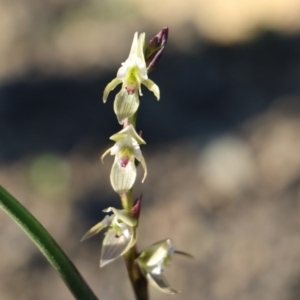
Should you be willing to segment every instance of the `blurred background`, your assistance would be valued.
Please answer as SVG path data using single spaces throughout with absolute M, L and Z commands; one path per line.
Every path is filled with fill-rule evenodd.
M 103 218 L 102 208 L 120 205 L 118 197 L 112 190 L 108 179 L 113 158 L 108 157 L 102 165 L 98 157 L 112 144 L 107 138 L 120 129 L 112 110 L 114 93 L 102 104 L 103 87 L 114 77 L 120 65 L 128 56 L 134 32 L 146 32 L 148 40 L 166 25 L 170 28 L 169 42 L 158 67 L 150 76 L 161 88 L 161 101 L 157 103 L 153 95 L 144 88 L 137 129 L 142 131 L 147 144 L 142 150 L 147 161 L 149 174 L 144 184 L 137 183 L 135 195 L 144 194 L 138 244 L 140 249 L 169 236 L 177 248 L 195 255 L 194 262 L 177 256 L 165 273 L 173 287 L 182 291 L 171 299 L 208 300 L 300 300 L 300 2 L 296 0 L 188 0 L 184 1 L 92 0 L 0 0 L 0 183 L 24 204 L 50 232 L 70 257 L 101 300 L 131 300 L 133 296 L 122 258 L 102 269 L 98 268 L 102 235 L 97 236 L 83 243 L 79 242 L 84 233 Z M 73 298 L 58 276 L 27 237 L 4 213 L 0 211 L 0 299 L 15 300 L 55 299 L 64 300 Z M 151 299 L 163 300 L 172 298 L 150 288 Z

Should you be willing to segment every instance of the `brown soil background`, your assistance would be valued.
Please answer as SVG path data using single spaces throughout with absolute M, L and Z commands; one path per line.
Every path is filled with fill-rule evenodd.
M 175 257 L 166 273 L 168 280 L 182 293 L 171 297 L 150 289 L 151 299 L 228 300 L 300 300 L 300 34 L 300 2 L 296 0 L 232 1 L 203 0 L 175 1 L 151 1 L 25 0 L 0 0 L 0 182 L 33 213 L 57 240 L 101 300 L 134 299 L 122 258 L 103 269 L 98 268 L 102 236 L 98 236 L 83 243 L 79 242 L 83 234 L 103 217 L 102 209 L 120 204 L 109 183 L 109 175 L 112 159 L 108 157 L 102 165 L 98 157 L 111 145 L 107 138 L 120 129 L 112 112 L 113 94 L 105 105 L 101 101 L 103 88 L 114 76 L 121 62 L 127 58 L 133 33 L 145 31 L 148 39 L 165 25 L 170 26 L 170 39 L 159 66 L 150 76 L 161 88 L 161 101 L 157 103 L 153 96 L 145 90 L 137 124 L 148 144 L 142 148 L 148 165 L 149 175 L 144 184 L 137 183 L 135 194 L 144 194 L 138 245 L 140 249 L 169 236 L 177 248 L 192 253 L 194 260 Z M 0 211 L 0 300 L 65 300 L 73 298 L 58 276 L 27 237 L 4 213 Z

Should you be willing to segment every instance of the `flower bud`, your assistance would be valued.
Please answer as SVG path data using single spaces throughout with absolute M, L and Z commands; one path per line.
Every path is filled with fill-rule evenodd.
M 158 34 L 151 39 L 145 50 L 145 57 L 148 73 L 150 73 L 156 66 L 161 57 L 168 39 L 168 27 L 164 27 Z

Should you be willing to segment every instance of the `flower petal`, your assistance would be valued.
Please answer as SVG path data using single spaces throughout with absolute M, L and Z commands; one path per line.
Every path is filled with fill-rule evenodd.
M 135 157 L 138 161 L 141 161 L 142 157 L 142 153 L 140 147 L 136 141 L 134 139 L 133 141 L 135 142 L 132 142 L 133 152 L 133 153 Z
M 103 162 L 105 157 L 110 151 L 111 153 L 111 151 L 113 147 L 112 147 L 108 149 L 103 153 L 103 155 L 101 156 L 101 160 L 103 164 Z
M 178 293 L 178 291 L 170 287 L 169 283 L 167 281 L 163 275 L 159 275 L 155 274 L 147 273 L 147 278 L 152 286 L 157 289 L 165 293 L 170 294 L 174 294 Z
M 100 268 L 115 260 L 125 253 L 129 249 L 129 245 L 131 248 L 132 234 L 131 236 L 127 238 L 123 235 L 117 235 L 116 231 L 113 229 L 109 229 L 111 230 L 108 230 L 103 241 L 101 252 L 100 264 Z
M 136 51 L 136 55 L 144 61 L 145 61 L 144 56 L 144 51 L 145 37 L 145 33 L 141 33 L 139 37 L 137 46 Z
M 132 214 L 125 210 L 124 209 L 120 210 L 113 207 L 111 209 L 116 217 L 120 220 L 127 225 L 131 226 L 132 227 L 136 226 L 137 222 L 137 219 L 132 216 Z
M 142 80 L 142 84 L 143 84 L 151 91 L 152 91 L 157 99 L 158 101 L 160 98 L 160 92 L 159 88 L 152 80 L 148 79 L 147 79 L 143 81 Z
M 122 80 L 117 78 L 113 79 L 110 83 L 108 83 L 104 90 L 103 97 L 103 102 L 105 103 L 107 99 L 110 92 L 111 91 L 119 84 L 123 81 Z
M 117 142 L 129 136 L 136 140 L 138 143 L 139 144 L 146 144 L 146 143 L 137 133 L 132 125 L 130 124 L 123 129 L 117 133 L 111 136 L 110 139 Z
M 175 250 L 174 253 L 177 254 L 188 257 L 189 258 L 194 259 L 194 257 L 190 254 L 183 251 Z
M 117 142 L 113 145 L 114 146 L 110 148 L 110 153 L 111 155 L 115 155 L 120 152 L 122 148 L 121 149 L 122 143 L 118 142 Z
M 125 193 L 132 188 L 136 178 L 136 168 L 134 162 L 134 158 L 133 160 L 131 159 L 127 164 L 125 168 L 120 165 L 118 156 L 116 154 L 114 163 L 111 170 L 110 177 L 111 184 L 114 190 L 121 195 L 121 194 Z
M 135 55 L 138 44 L 138 32 L 135 32 L 131 47 L 129 55 L 125 62 L 122 63 L 121 66 L 117 72 L 117 78 L 120 79 L 124 79 L 130 66 L 132 66 L 135 60 L 136 59 L 134 59 L 136 55 Z
M 139 106 L 139 100 L 138 91 L 136 90 L 134 94 L 122 93 L 122 91 L 121 91 L 116 95 L 114 103 L 114 111 L 117 117 L 119 124 L 121 124 L 122 125 L 125 120 L 126 119 L 132 117 L 137 110 Z
M 144 170 L 144 175 L 142 180 L 142 184 L 143 183 L 147 176 L 147 166 L 144 158 L 143 155 L 140 161 L 142 166 Z
M 156 243 L 148 247 L 141 253 L 141 258 L 143 253 L 145 253 L 145 257 L 149 256 L 148 257 L 145 261 L 147 266 L 150 267 L 154 266 L 160 263 L 165 260 L 167 256 L 173 252 L 173 247 L 169 238 L 168 240 L 163 240 Z
M 108 226 L 111 223 L 112 219 L 110 216 L 106 216 L 103 220 L 94 226 L 88 231 L 86 233 L 82 238 L 81 241 L 85 240 L 97 234 L 102 230 Z
M 138 44 L 138 32 L 135 32 L 133 40 L 130 51 L 129 56 L 129 57 L 133 55 L 135 52 L 135 50 Z

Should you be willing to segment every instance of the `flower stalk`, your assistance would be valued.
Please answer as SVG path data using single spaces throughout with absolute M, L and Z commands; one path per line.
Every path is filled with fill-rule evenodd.
M 162 273 L 173 253 L 186 254 L 175 250 L 169 238 L 151 245 L 139 253 L 136 244 L 139 218 L 142 195 L 134 202 L 133 190 L 137 175 L 137 168 L 140 164 L 144 170 L 143 183 L 147 175 L 147 165 L 139 145 L 146 144 L 141 135 L 136 132 L 136 125 L 138 109 L 140 104 L 140 96 L 142 96 L 142 85 L 146 86 L 155 96 L 159 101 L 160 97 L 159 87 L 148 77 L 148 73 L 152 71 L 157 64 L 164 50 L 168 36 L 168 28 L 164 27 L 155 37 L 150 40 L 149 44 L 145 47 L 145 33 L 139 34 L 135 33 L 128 58 L 121 65 L 116 76 L 105 88 L 103 94 L 103 102 L 105 103 L 111 91 L 121 83 L 121 90 L 115 95 L 114 110 L 118 121 L 124 128 L 109 138 L 115 142 L 112 147 L 105 151 L 101 158 L 102 162 L 107 154 L 114 156 L 114 160 L 110 174 L 110 182 L 115 192 L 119 194 L 123 209 L 109 208 L 103 211 L 115 213 L 107 217 L 88 231 L 84 238 L 96 234 L 104 228 L 109 228 L 102 243 L 100 266 L 101 267 L 122 256 L 124 257 L 129 277 L 137 300 L 148 300 L 148 282 L 157 289 L 165 293 L 172 294 L 178 293 L 168 283 Z
M 136 245 L 130 249 L 125 253 L 124 258 L 129 278 L 131 282 L 134 293 L 137 300 L 149 300 L 148 291 L 148 283 L 146 278 L 142 272 L 140 268 L 136 262 L 136 260 L 139 255 L 138 250 Z M 133 188 L 131 190 L 121 197 L 122 204 L 124 208 L 126 207 L 132 211 L 133 195 Z M 137 201 L 141 202 L 143 196 L 141 196 Z
M 135 296 L 137 300 L 147 300 L 149 299 L 148 290 L 148 283 L 146 278 L 142 273 L 140 268 L 136 262 L 136 258 L 138 257 L 138 251 L 136 246 L 135 246 L 129 250 L 124 256 L 125 261 L 127 270 L 134 292 Z
M 158 87 L 153 81 L 148 78 L 148 74 L 154 67 L 157 63 L 164 49 L 168 34 L 168 29 L 164 28 L 160 33 L 151 40 L 147 48 L 144 49 L 145 37 L 144 32 L 139 36 L 135 33 L 129 56 L 118 71 L 117 77 L 108 84 L 104 90 L 103 99 L 104 103 L 106 102 L 109 92 L 115 88 L 118 84 L 122 83 L 121 91 L 116 95 L 114 105 L 114 110 L 118 120 L 123 126 L 122 132 L 128 131 L 128 128 L 133 128 L 130 138 L 133 142 L 122 143 L 118 137 L 114 139 L 115 135 L 110 138 L 117 142 L 114 147 L 118 147 L 118 151 L 110 150 L 111 154 L 115 154 L 115 161 L 110 175 L 111 183 L 115 191 L 119 193 L 121 202 L 123 207 L 126 211 L 131 212 L 133 208 L 133 185 L 135 181 L 136 170 L 132 165 L 130 173 L 127 165 L 121 164 L 121 167 L 116 168 L 118 162 L 118 158 L 123 158 L 123 162 L 125 156 L 122 146 L 126 145 L 126 149 L 136 149 L 126 154 L 130 161 L 137 166 L 140 162 L 144 170 L 144 175 L 143 182 L 147 174 L 147 169 L 145 161 L 137 145 L 146 143 L 141 137 L 137 137 L 135 132 L 137 116 L 137 111 L 140 103 L 139 96 L 142 96 L 141 87 L 143 83 L 156 97 L 158 101 L 160 97 L 160 92 Z M 148 300 L 148 281 L 137 262 L 139 254 L 135 244 L 124 255 L 127 271 L 137 300 Z M 147 55 L 147 61 L 146 63 L 144 52 L 145 51 Z M 123 176 L 122 181 L 116 174 Z M 127 172 L 123 169 L 128 168 Z M 106 151 L 102 157 L 106 155 Z M 141 198 L 136 201 L 141 201 Z
M 131 188 L 128 192 L 121 195 L 120 196 L 121 201 L 122 205 L 123 208 L 128 211 L 132 211 L 131 210 L 133 206 L 133 189 Z

